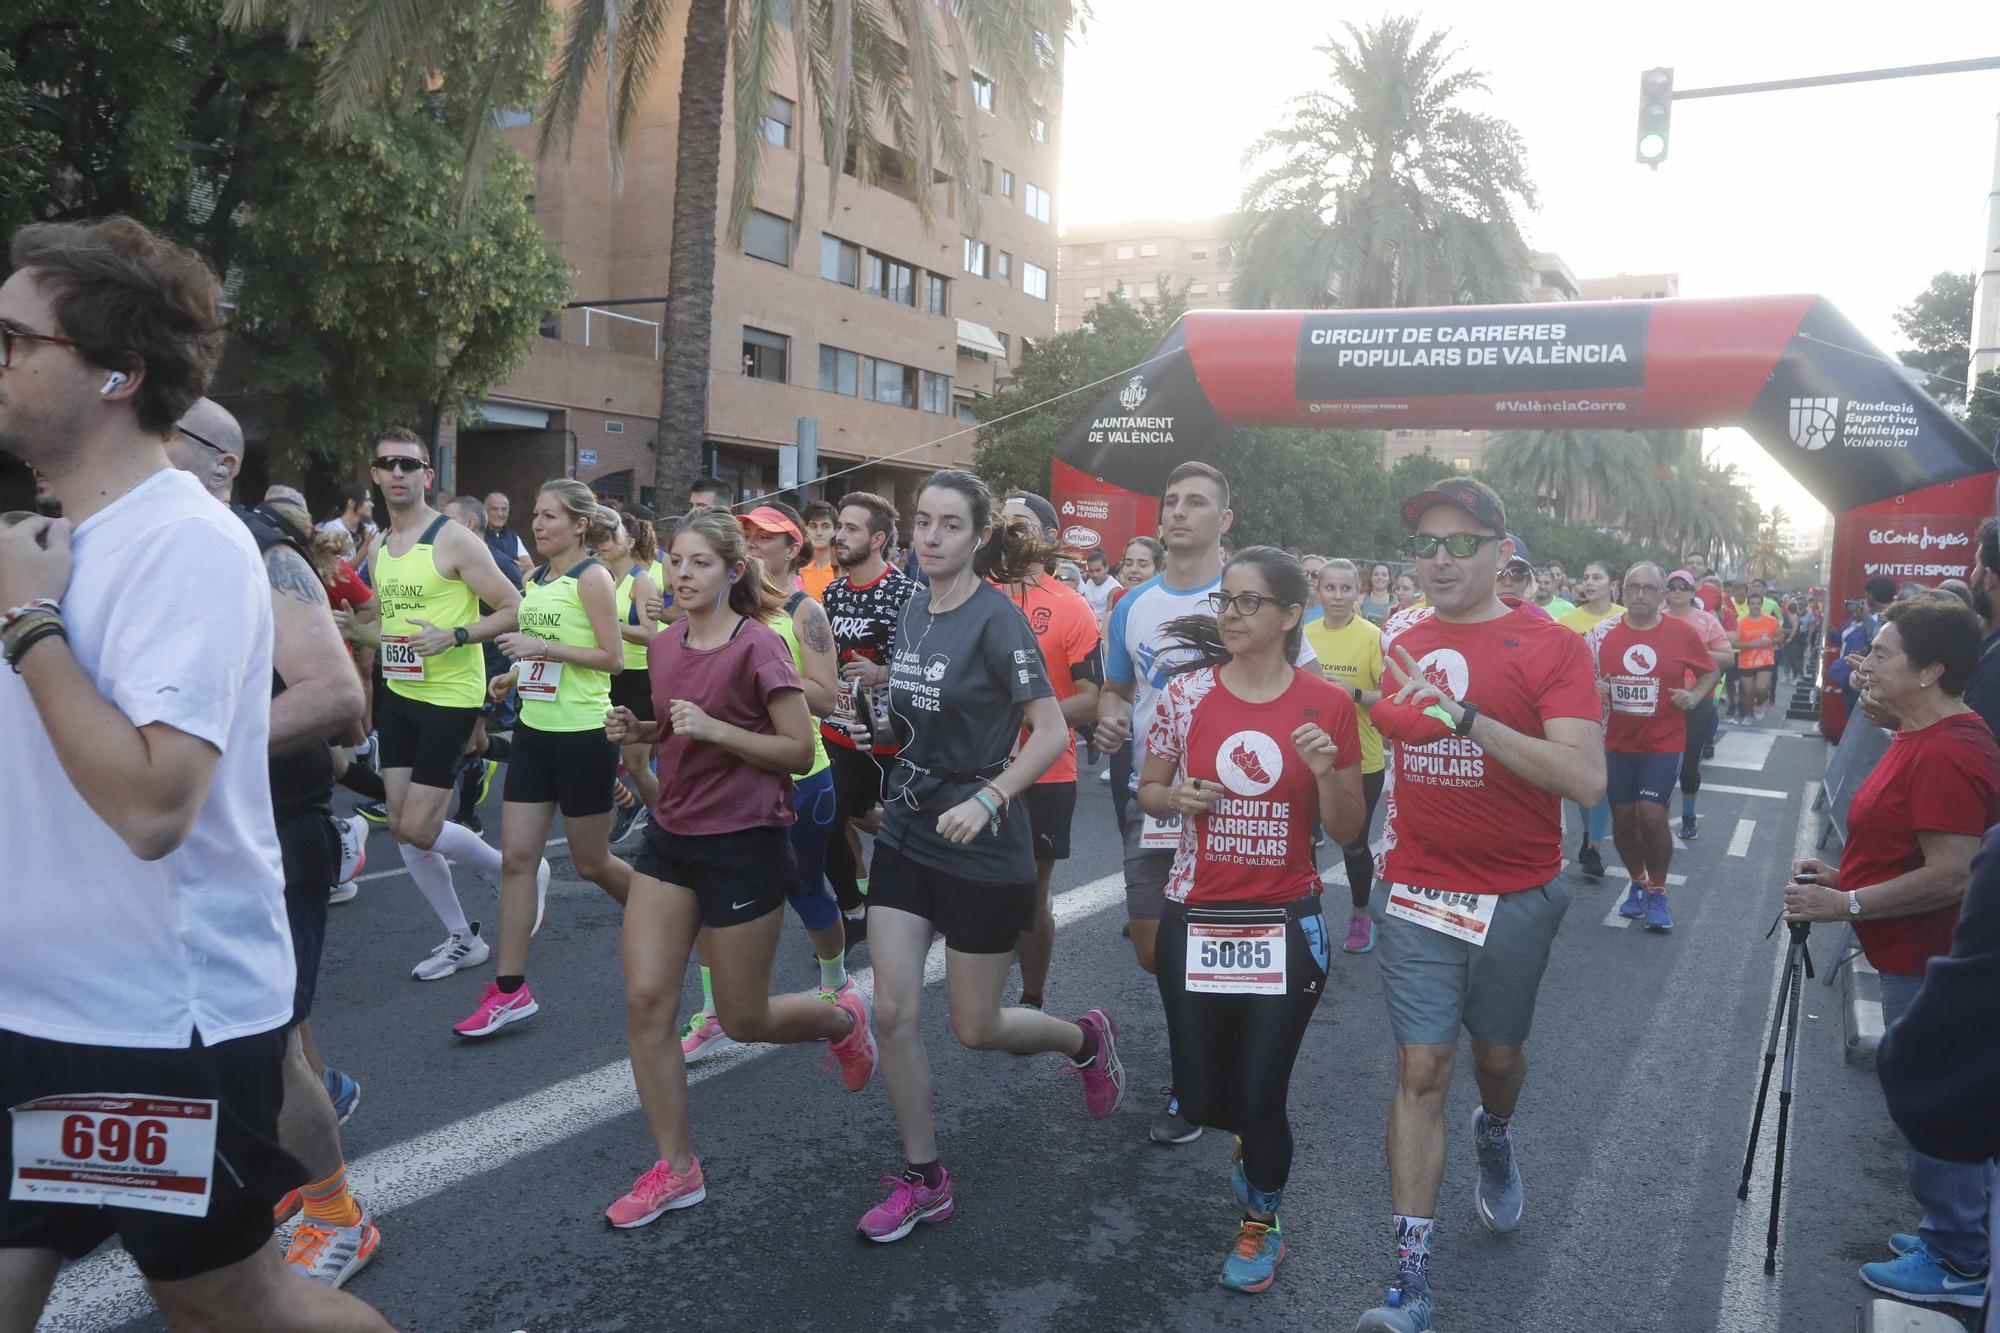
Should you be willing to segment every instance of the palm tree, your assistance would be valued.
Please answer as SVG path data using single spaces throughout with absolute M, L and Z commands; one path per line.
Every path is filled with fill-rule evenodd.
M 1567 525 L 1590 509 L 1599 520 L 1618 517 L 1616 497 L 1637 494 L 1651 470 L 1647 445 L 1632 433 L 1612 431 L 1510 431 L 1497 434 L 1487 454 L 1486 468 L 1508 486 L 1533 493 L 1555 521 Z
M 1267 164 L 1244 194 L 1235 298 L 1241 308 L 1282 306 L 1366 308 L 1508 302 L 1526 299 L 1530 259 L 1515 216 L 1535 203 L 1520 138 L 1508 121 L 1464 109 L 1461 98 L 1487 88 L 1483 72 L 1458 67 L 1447 29 L 1422 35 L 1416 18 L 1394 16 L 1363 30 L 1348 23 L 1346 40 L 1331 39 L 1319 48 L 1333 64 L 1331 87 L 1295 98 L 1286 122 L 1256 139 L 1245 162 Z
M 1768 581 L 1788 574 L 1790 570 L 1790 557 L 1785 548 L 1783 530 L 1789 520 L 1789 515 L 1782 505 L 1776 505 L 1764 514 L 1749 555 L 1744 564 L 1745 578 L 1762 578 Z
M 1000 108 L 1023 126 L 1056 89 L 1056 47 L 1088 12 L 1080 0 L 686 0 L 666 307 L 662 330 L 662 399 L 654 483 L 660 496 L 680 495 L 698 470 L 705 434 L 724 120 L 734 129 L 727 241 L 740 245 L 766 140 L 759 128 L 782 44 L 791 44 L 794 104 L 812 108 L 829 173 L 828 204 L 834 203 L 846 161 L 859 182 L 871 183 L 891 159 L 909 171 L 919 217 L 928 228 L 936 214 L 938 184 L 955 185 L 969 224 L 976 225 L 980 165 L 973 139 L 972 68 L 1020 91 Z M 583 96 L 595 78 L 605 96 L 607 148 L 614 188 L 622 179 L 621 146 L 669 43 L 677 8 L 674 0 L 509 0 L 466 143 L 475 166 L 492 133 L 492 95 L 523 62 L 535 57 L 552 12 L 567 9 L 566 31 L 541 111 L 542 156 L 568 152 Z M 456 4 L 391 0 L 226 0 L 230 20 L 249 23 L 276 9 L 288 16 L 294 41 L 323 30 L 341 32 L 322 93 L 336 125 L 363 105 L 428 76 L 427 54 L 464 36 Z M 801 138 L 793 217 L 803 216 L 806 148 Z

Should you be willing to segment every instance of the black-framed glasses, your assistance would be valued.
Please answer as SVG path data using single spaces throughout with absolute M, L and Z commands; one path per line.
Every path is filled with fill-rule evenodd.
M 215 443 L 183 425 L 177 424 L 175 428 L 179 433 L 219 455 L 226 455 L 230 452 L 222 446 Z
M 1234 607 L 1239 615 L 1245 617 L 1255 616 L 1265 605 L 1284 606 L 1284 600 L 1254 592 L 1245 592 L 1232 595 L 1219 591 L 1209 595 L 1207 602 L 1212 611 L 1218 616 Z
M 401 473 L 415 473 L 429 470 L 430 464 L 422 459 L 404 456 L 378 456 L 372 460 L 373 469 Z
M 78 345 L 75 339 L 57 335 L 38 333 L 0 322 L 0 369 L 11 368 L 16 342 L 38 342 L 75 350 Z
M 1501 541 L 1503 537 L 1494 534 L 1454 533 L 1444 537 L 1418 533 L 1408 539 L 1408 551 L 1417 558 L 1432 558 L 1441 545 L 1454 558 L 1462 559 L 1471 558 L 1485 543 Z

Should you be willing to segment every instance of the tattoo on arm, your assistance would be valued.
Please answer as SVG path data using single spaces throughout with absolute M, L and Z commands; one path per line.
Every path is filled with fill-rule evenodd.
M 800 636 L 807 646 L 817 652 L 832 653 L 835 647 L 827 618 L 822 608 L 809 600 L 802 603 L 797 617 Z
M 265 558 L 267 572 L 273 591 L 310 605 L 329 606 L 325 588 L 308 562 L 296 550 L 280 545 L 271 547 Z

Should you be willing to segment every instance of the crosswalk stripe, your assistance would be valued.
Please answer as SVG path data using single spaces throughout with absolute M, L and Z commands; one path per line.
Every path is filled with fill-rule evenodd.
M 1756 826 L 1756 820 L 1740 817 L 1727 850 L 1727 855 L 1738 858 L 1747 856 L 1751 836 Z

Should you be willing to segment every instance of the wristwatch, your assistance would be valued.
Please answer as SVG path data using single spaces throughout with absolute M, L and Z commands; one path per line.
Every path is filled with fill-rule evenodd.
M 1847 914 L 1849 918 L 1858 919 L 1862 916 L 1862 909 L 1858 899 L 1858 891 L 1849 890 L 1844 892 L 1847 903 Z
M 1459 737 L 1467 737 L 1479 713 L 1477 705 L 1469 702 L 1463 702 L 1462 707 L 1462 715 L 1454 730 Z
M 1355 686 L 1351 688 L 1351 696 L 1354 702 L 1358 704 L 1362 700 L 1363 691 L 1361 687 Z
M 462 647 L 469 643 L 469 630 L 464 626 L 454 627 L 453 636 L 456 645 Z

